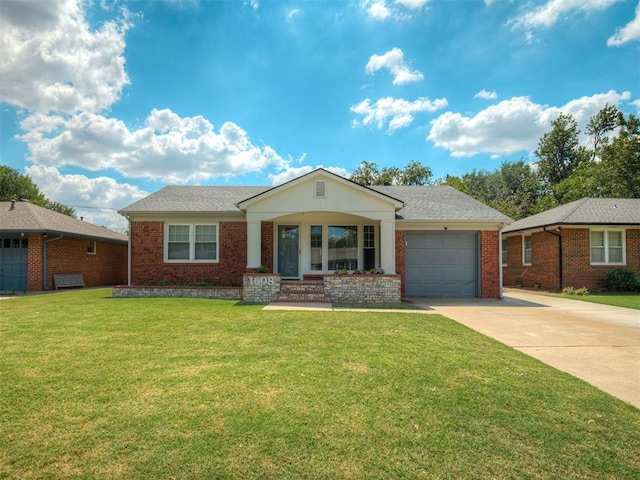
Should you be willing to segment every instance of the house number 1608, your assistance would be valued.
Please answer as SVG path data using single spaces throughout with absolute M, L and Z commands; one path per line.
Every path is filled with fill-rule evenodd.
M 251 285 L 262 286 L 270 285 L 274 285 L 274 278 L 272 277 L 249 277 L 250 283 Z

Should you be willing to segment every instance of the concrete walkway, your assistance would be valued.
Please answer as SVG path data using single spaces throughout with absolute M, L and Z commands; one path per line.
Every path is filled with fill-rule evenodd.
M 548 296 L 537 293 L 505 288 L 505 298 L 501 300 L 469 299 L 416 299 L 415 303 L 430 308 L 443 315 L 585 381 L 610 394 L 640 408 L 640 311 Z

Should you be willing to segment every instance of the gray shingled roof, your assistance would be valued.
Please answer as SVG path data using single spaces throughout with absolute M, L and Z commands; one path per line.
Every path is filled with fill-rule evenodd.
M 566 204 L 517 221 L 504 228 L 503 233 L 539 228 L 546 226 L 557 225 L 640 225 L 640 199 L 602 198 L 583 198 L 583 199 Z
M 79 237 L 97 239 L 121 243 L 127 243 L 128 239 L 126 235 L 73 218 L 32 204 L 26 201 L 16 201 L 12 210 L 12 202 L 0 202 L 0 233 L 59 233 Z
M 372 189 L 401 200 L 405 202 L 405 207 L 397 212 L 397 218 L 404 220 L 437 221 L 485 221 L 510 223 L 512 219 L 492 208 L 449 186 L 373 186 Z
M 510 222 L 510 218 L 449 186 L 376 186 L 371 189 L 385 195 L 405 202 L 405 206 L 397 212 L 397 219 L 429 221 L 473 221 Z M 236 204 L 271 189 L 272 187 L 194 186 L 168 186 L 120 210 L 120 214 L 143 213 L 203 213 L 207 212 L 230 213 L 240 213 Z
M 120 214 L 139 213 L 207 213 L 211 212 L 228 213 L 241 213 L 236 204 L 241 201 L 264 192 L 273 187 L 239 186 L 168 186 L 120 210 Z

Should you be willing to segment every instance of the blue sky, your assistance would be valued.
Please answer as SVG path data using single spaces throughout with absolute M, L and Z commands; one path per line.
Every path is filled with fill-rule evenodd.
M 402 168 L 414 159 L 431 168 L 435 178 L 463 174 L 474 169 L 495 169 L 504 161 L 533 160 L 537 142 L 560 112 L 571 113 L 583 128 L 590 117 L 608 103 L 636 116 L 640 109 L 640 3 L 636 0 L 550 0 L 525 2 L 502 0 L 238 1 L 180 0 L 155 1 L 0 0 L 0 162 L 29 175 L 51 199 L 73 206 L 88 221 L 116 229 L 127 228 L 117 210 L 168 184 L 235 185 L 275 185 L 322 166 L 346 177 L 364 160 Z

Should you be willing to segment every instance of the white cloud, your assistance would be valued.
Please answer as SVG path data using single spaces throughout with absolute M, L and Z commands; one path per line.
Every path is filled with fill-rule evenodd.
M 496 91 L 488 91 L 484 89 L 483 89 L 475 95 L 474 98 L 478 98 L 488 100 L 492 100 L 497 99 L 498 96 Z
M 640 99 L 629 102 L 638 109 L 638 112 L 640 112 Z
M 449 104 L 445 98 L 439 99 L 432 101 L 425 97 L 421 97 L 412 102 L 402 99 L 395 99 L 390 97 L 380 99 L 373 104 L 368 98 L 356 105 L 354 105 L 349 109 L 354 113 L 363 117 L 361 120 L 354 121 L 354 127 L 362 125 L 367 126 L 373 124 L 379 129 L 382 129 L 388 120 L 388 131 L 393 132 L 399 128 L 406 127 L 410 125 L 414 119 L 412 114 L 424 112 L 431 112 L 445 107 Z
M 592 11 L 603 10 L 608 8 L 620 0 L 550 0 L 544 4 L 517 17 L 509 20 L 508 24 L 512 24 L 512 28 L 522 28 L 526 29 L 543 28 L 548 28 L 552 26 L 563 17 L 568 16 L 574 12 L 588 13 Z
M 371 17 L 376 20 L 387 20 L 389 17 L 397 20 L 405 20 L 411 18 L 406 12 L 408 10 L 417 11 L 423 8 L 431 0 L 395 0 L 392 6 L 388 6 L 388 3 L 384 0 L 361 0 L 359 4 L 367 13 Z
M 26 167 L 25 173 L 30 176 L 44 194 L 53 200 L 70 206 L 74 206 L 78 217 L 83 217 L 85 221 L 121 232 L 127 228 L 127 220 L 116 212 L 118 210 L 148 195 L 148 192 L 144 191 L 133 185 L 118 183 L 113 178 L 105 177 L 89 178 L 83 175 L 62 175 L 57 168 L 38 165 Z
M 430 1 L 431 0 L 396 0 L 396 3 L 401 5 L 406 8 L 414 10 L 418 10 L 420 9 Z
M 394 75 L 393 84 L 398 85 L 422 80 L 424 77 L 422 73 L 416 70 L 412 71 L 404 60 L 404 52 L 395 46 L 393 49 L 382 55 L 375 54 L 371 56 L 365 68 L 368 73 L 372 74 L 384 68 L 388 69 Z
M 614 105 L 630 98 L 630 92 L 617 93 L 613 90 L 602 94 L 598 94 L 573 100 L 561 107 L 553 107 L 537 104 L 526 97 L 515 97 L 491 106 L 472 117 L 466 117 L 459 113 L 447 112 L 431 122 L 431 130 L 426 138 L 437 146 L 449 150 L 454 157 L 467 157 L 482 153 L 497 155 L 510 154 L 526 150 L 533 150 L 544 133 L 548 132 L 552 121 L 561 113 L 571 114 L 583 129 L 589 119 L 607 104 Z
M 610 37 L 607 41 L 607 46 L 618 46 L 631 41 L 640 39 L 640 0 L 637 6 L 636 6 L 634 19 L 630 21 L 627 25 L 616 30 L 615 34 Z
M 128 25 L 123 21 L 118 23 L 111 21 L 105 23 L 97 30 L 90 29 L 78 0 L 63 0 L 52 2 L 22 2 L 6 0 L 2 4 L 0 19 L 0 79 L 0 100 L 34 111 L 75 113 L 82 110 L 95 112 L 104 110 L 118 100 L 124 86 L 130 82 L 124 68 L 125 35 Z
M 371 17 L 377 20 L 385 20 L 392 14 L 387 7 L 384 0 L 377 0 L 370 2 L 366 0 L 362 2 L 361 1 L 361 5 L 367 12 Z
M 381 130 L 388 121 L 389 123 L 387 130 L 391 133 L 400 128 L 409 126 L 413 121 L 413 114 L 424 112 L 432 112 L 446 107 L 448 103 L 446 98 L 440 98 L 432 101 L 422 96 L 413 102 L 400 98 L 385 97 L 380 99 L 372 105 L 369 97 L 358 104 L 351 107 L 351 111 L 357 115 L 361 116 L 363 120 L 355 120 L 352 126 L 357 127 L 361 125 L 369 125 L 373 124 Z
M 147 118 L 144 127 L 131 131 L 122 121 L 93 113 L 85 112 L 67 117 L 36 114 L 26 118 L 20 126 L 27 132 L 19 138 L 26 142 L 30 153 L 30 161 L 37 164 L 58 166 L 72 165 L 93 171 L 112 169 L 127 177 L 146 177 L 174 183 L 199 182 L 209 179 L 260 171 L 268 167 L 282 169 L 289 165 L 271 147 L 254 145 L 242 128 L 231 122 L 224 123 L 216 133 L 210 121 L 201 116 L 181 117 L 168 109 L 160 110 L 154 109 Z
M 300 9 L 296 8 L 292 8 L 294 9 L 289 10 L 286 15 L 287 21 L 292 21 L 296 15 L 297 16 L 300 12 Z

